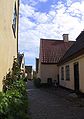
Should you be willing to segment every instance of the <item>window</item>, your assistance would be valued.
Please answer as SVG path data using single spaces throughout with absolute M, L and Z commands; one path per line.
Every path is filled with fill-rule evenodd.
M 16 9 L 16 2 L 15 4 L 13 16 L 13 20 L 12 27 L 14 35 L 15 39 L 16 38 L 16 34 L 15 36 L 16 30 L 16 20 L 17 16 Z
M 68 64 L 66 67 L 66 80 L 70 80 L 70 69 Z
M 64 67 L 61 67 L 61 80 L 64 80 Z

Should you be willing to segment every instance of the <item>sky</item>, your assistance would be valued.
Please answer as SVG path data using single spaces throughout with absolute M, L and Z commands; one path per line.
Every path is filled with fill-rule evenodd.
M 40 38 L 55 39 L 57 40 L 62 39 L 60 40 L 64 39 L 62 37 L 63 34 L 69 34 L 69 40 L 75 40 L 82 30 L 84 30 L 84 0 L 20 0 L 20 11 L 19 28 L 19 52 L 24 53 L 25 57 L 25 65 L 32 65 L 34 70 L 35 68 L 35 59 L 40 56 L 39 55 Z

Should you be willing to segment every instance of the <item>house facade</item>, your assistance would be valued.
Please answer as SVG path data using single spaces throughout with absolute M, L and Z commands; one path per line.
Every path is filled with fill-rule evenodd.
M 30 81 L 33 77 L 32 70 L 32 66 L 25 66 L 25 73 L 27 73 L 27 77 Z
M 59 40 L 47 39 L 40 39 L 40 50 L 39 61 L 37 78 L 40 78 L 41 79 L 41 83 L 51 83 L 58 79 L 58 76 L 59 72 L 57 64 L 61 58 L 65 53 L 71 46 L 74 42 L 73 41 L 69 41 L 68 38 L 68 34 L 63 34 L 63 40 Z
M 2 82 L 4 77 L 5 77 L 9 70 L 11 70 L 13 64 L 13 60 L 16 56 L 17 58 L 18 46 L 18 30 L 19 14 L 19 0 L 0 0 L 0 19 L 1 17 L 0 22 L 0 91 L 2 91 L 2 86 L 3 88 Z
M 38 73 L 39 62 L 39 58 L 36 58 L 36 73 Z
M 18 62 L 21 70 L 21 74 L 25 76 L 25 62 L 24 53 L 20 54 L 22 53 L 18 53 Z
M 77 36 L 76 41 L 71 47 L 65 54 L 61 60 L 60 60 L 58 64 L 59 68 L 59 81 L 60 85 L 69 89 L 71 89 L 75 91 L 76 92 L 80 92 L 84 93 L 84 31 L 82 31 L 78 37 Z

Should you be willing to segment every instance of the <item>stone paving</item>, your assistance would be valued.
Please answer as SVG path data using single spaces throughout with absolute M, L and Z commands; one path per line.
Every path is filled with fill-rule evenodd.
M 84 105 L 83 101 L 84 101 L 83 99 L 78 99 L 75 94 L 73 94 L 70 92 L 61 88 L 56 89 L 54 88 L 41 88 L 39 89 L 34 87 L 32 81 L 28 81 L 28 92 L 29 104 L 29 108 L 30 114 L 32 119 L 84 119 Z M 81 102 L 83 103 L 80 103 Z

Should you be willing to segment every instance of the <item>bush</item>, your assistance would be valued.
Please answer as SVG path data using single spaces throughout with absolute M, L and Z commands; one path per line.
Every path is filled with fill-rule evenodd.
M 27 116 L 28 102 L 26 88 L 26 86 L 25 86 L 23 81 L 21 80 L 19 81 L 17 81 L 13 83 L 10 89 L 11 90 L 7 90 L 6 93 L 0 93 L 0 117 L 2 117 L 2 119 L 23 119 L 27 119 Z M 24 114 L 24 118 L 23 117 Z
M 26 83 L 28 79 L 27 78 L 26 76 L 24 79 L 24 80 Z
M 41 85 L 41 79 L 39 78 L 35 79 L 34 80 L 34 84 L 38 89 Z
M 26 89 L 26 85 L 23 79 L 24 78 L 20 79 L 20 70 L 18 64 L 16 60 L 14 60 L 13 69 L 12 67 L 12 72 L 9 72 L 3 82 L 4 85 L 3 92 L 0 92 L 0 119 L 28 119 L 28 114 L 27 116 L 28 108 L 28 101 Z

